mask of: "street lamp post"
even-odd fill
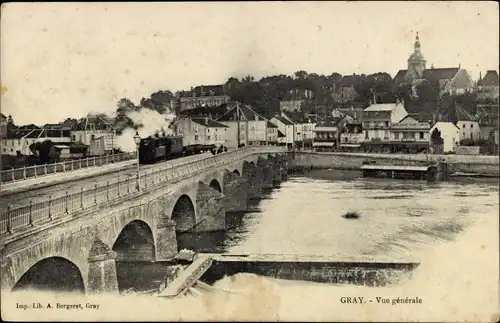
[[[137,179],[136,188],[139,192],[140,188],[140,171],[139,152],[139,146],[141,138],[140,137],[137,131],[134,137],[135,144],[136,144],[137,162]]]

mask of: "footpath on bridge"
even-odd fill
[[[9,194],[23,191],[29,189],[39,189],[48,186],[57,184],[62,182],[75,181],[86,178],[97,176],[108,173],[115,172],[129,166],[136,165],[136,160],[129,160],[111,164],[65,172],[47,175],[9,183],[2,183],[0,189],[0,195]]]

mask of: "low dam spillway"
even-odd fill
[[[418,261],[407,259],[389,259],[366,257],[336,257],[332,256],[264,254],[260,255],[211,254],[197,254],[191,263],[178,273],[174,279],[167,284],[166,288],[159,292],[159,296],[166,297],[176,297],[185,293],[199,281],[210,285],[226,276],[230,276],[240,273],[250,273],[280,279],[307,281],[319,283],[338,284],[349,284],[369,286],[384,286],[396,283],[411,276],[411,272],[419,265]]]

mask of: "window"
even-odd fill
[[[207,140],[210,141],[210,136],[207,136]]]
[[[365,139],[368,139],[368,132],[369,131],[365,130]]]
[[[420,139],[424,139],[424,132],[420,132]]]
[[[385,127],[388,127],[389,126],[389,122],[387,121],[385,121]]]
[[[465,128],[465,124],[463,124],[463,128]]]
[[[397,132],[394,133],[394,138],[397,139],[399,139],[399,133]]]
[[[21,140],[19,138],[18,143],[19,146],[21,144]]]
[[[198,137],[200,136],[196,135],[194,137],[195,141],[198,141]]]
[[[3,152],[6,152],[6,148],[3,148]]]
[[[470,128],[473,128],[473,124],[472,125],[471,123]]]
[[[94,141],[95,137],[92,133],[91,138],[92,141],[93,139]]]
[[[74,135],[72,135],[72,141],[76,141],[76,136]]]
[[[207,132],[210,132],[210,130],[211,129],[207,128]]]

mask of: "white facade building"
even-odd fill
[[[2,149],[1,153],[5,155],[10,155],[14,156],[18,154],[25,155],[31,155],[32,151],[28,147],[35,142],[42,142],[46,140],[49,140],[57,144],[66,144],[71,142],[70,132],[69,128],[62,128],[60,129],[19,129],[8,137],[2,139],[2,143],[1,145]]]
[[[241,104],[236,104],[233,108],[229,109],[224,115],[220,117],[217,121],[227,126],[228,128],[227,143],[227,147],[232,148],[236,148],[238,144],[247,146],[264,144],[268,142],[268,133],[267,124],[268,120],[256,112],[249,106]]]
[[[455,151],[459,144],[460,133],[459,132],[459,128],[451,122],[436,122],[432,127],[429,132],[429,140],[431,140],[432,133],[436,129],[441,132],[441,137],[443,140],[443,152],[450,152]]]
[[[183,145],[187,146],[200,144],[204,145],[227,146],[228,142],[228,129],[229,127],[223,124],[205,117],[183,117],[176,121],[171,127],[174,130],[175,134],[183,136]]]

